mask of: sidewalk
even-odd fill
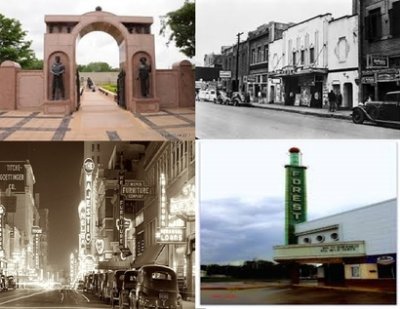
[[[14,110],[10,111],[0,111],[0,140],[15,141],[20,140],[73,141],[92,140],[101,141],[108,140],[113,141],[128,140],[192,140],[195,136],[195,108],[165,108],[156,113],[133,113],[120,107],[110,98],[97,92],[85,91],[81,99],[80,109],[71,115],[48,115],[38,112]]]
[[[275,104],[261,103],[251,102],[250,105],[254,107],[268,109],[288,112],[321,117],[330,118],[350,120],[353,118],[351,116],[352,112],[351,110],[339,110],[335,112],[330,112],[326,109],[313,108],[301,106],[287,106],[279,104]]]

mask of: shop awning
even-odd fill
[[[134,268],[138,268],[146,264],[153,264],[168,265],[168,251],[165,245],[157,244],[150,247],[145,248],[145,250],[142,255],[141,255],[134,260],[131,265]]]
[[[98,263],[97,269],[102,270],[114,270],[125,269],[129,269],[131,268],[130,263],[131,262],[127,260],[123,261],[116,261],[111,260],[107,261],[102,261]]]
[[[301,69],[299,68],[295,69],[288,69],[275,72],[270,72],[268,76],[272,78],[277,77],[284,77],[297,76],[315,74],[327,74],[329,69],[325,68],[319,68],[309,67],[311,68],[307,68]]]

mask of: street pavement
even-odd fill
[[[94,140],[101,141],[160,140],[193,140],[195,136],[195,113],[194,108],[165,108],[156,113],[133,113],[121,108],[110,98],[99,92],[84,91],[80,109],[69,116],[57,115],[46,115],[41,112],[23,111],[0,111],[0,140],[14,141],[21,140],[69,141]]]
[[[226,290],[214,289],[201,290],[201,294],[200,305],[255,305],[278,304],[396,304],[396,294],[382,293],[367,291],[340,290],[332,289],[322,289],[315,287],[289,287],[285,286],[279,287],[270,286],[270,287],[243,289],[228,289]]]
[[[196,101],[196,137],[200,139],[245,139],[249,138],[258,139],[290,139],[288,138],[315,139],[398,139],[400,135],[400,130],[397,128],[384,127],[366,123],[362,125],[357,125],[352,122],[350,117],[351,111],[339,111],[333,114],[325,110],[318,110],[305,107],[291,107],[266,104],[247,107],[240,106],[236,107],[228,105],[221,105],[208,102]]]
[[[62,300],[60,291],[56,289],[51,290],[43,289],[20,289],[4,292],[0,292],[0,308],[23,308],[28,309],[49,308],[91,308],[96,309],[111,308],[111,304],[106,304],[90,293],[84,293],[73,290],[66,289],[64,299]],[[183,301],[183,309],[194,309],[195,307],[194,302]]]

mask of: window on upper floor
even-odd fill
[[[268,60],[268,45],[264,45],[264,59],[263,59],[266,63]]]
[[[310,57],[310,64],[312,65],[314,62],[315,60],[314,49],[313,47],[309,49]]]
[[[293,55],[293,57],[292,57],[293,59],[293,66],[296,66],[296,52],[293,52],[292,56]]]
[[[303,50],[301,50],[301,65],[304,65],[305,61],[305,51]]]
[[[381,9],[379,8],[375,8],[377,9],[370,10],[368,14],[365,19],[365,35],[367,40],[371,41],[380,39],[382,35],[382,20]]]
[[[399,37],[400,35],[400,1],[397,1],[392,3],[392,9],[389,10],[390,28],[390,34],[394,37]]]
[[[257,62],[262,62],[263,57],[262,52],[262,51],[261,47],[258,47],[257,50]]]
[[[256,61],[256,50],[254,49],[252,49],[251,54],[251,64],[255,63]]]

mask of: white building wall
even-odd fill
[[[329,72],[327,80],[327,86],[330,91],[334,86],[339,87],[342,97],[343,95],[342,107],[351,108],[358,105],[358,87],[355,81],[358,77],[358,18],[357,14],[352,16],[344,16],[338,19],[330,21],[328,24],[328,46],[327,51]]]
[[[397,242],[396,238],[397,232],[397,215],[396,211],[397,199],[390,200],[364,207],[323,218],[314,220],[296,225],[295,229],[296,233],[304,232],[338,224],[339,228],[340,241],[365,241],[366,247],[366,255],[372,255],[387,254],[397,252]]]
[[[327,50],[328,30],[328,23],[332,18],[331,14],[324,14],[326,15],[321,15],[293,26],[284,31],[283,37],[284,55],[283,66],[293,65],[293,52],[296,52],[296,64],[299,65],[301,50],[305,50],[305,67],[310,66],[309,52],[310,48],[314,48],[314,59],[315,67],[323,68],[327,68],[328,57],[327,56]]]

